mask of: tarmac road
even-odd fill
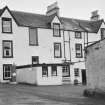
[[[105,105],[105,100],[89,98],[87,98],[82,95],[83,91],[86,87],[84,86],[74,86],[70,85],[56,86],[41,86],[39,87],[37,86],[17,84],[17,85],[4,84],[0,84],[0,105]]]

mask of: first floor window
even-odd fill
[[[56,65],[52,65],[51,69],[52,67],[52,76],[57,76],[57,66]]]
[[[75,44],[76,56],[76,58],[82,58],[82,44]]]
[[[29,45],[34,46],[38,46],[38,35],[37,28],[29,28]]]
[[[57,58],[61,58],[61,43],[54,43],[54,57]]]
[[[69,77],[70,75],[70,73],[69,66],[64,66],[63,65],[62,70],[63,77]]]
[[[11,75],[12,65],[10,64],[4,64],[3,67],[3,78],[4,80],[8,80],[11,79]]]
[[[13,57],[13,45],[12,41],[8,40],[3,40],[3,57],[6,58],[4,57],[8,58]]]
[[[42,68],[42,77],[44,77],[48,76],[48,66],[47,65],[43,65]]]
[[[7,18],[3,17],[2,20],[2,32],[5,33],[12,33],[12,19],[11,18]]]
[[[79,68],[75,68],[74,71],[75,78],[76,77],[80,76],[79,75]]]
[[[39,57],[37,56],[32,56],[32,64],[38,64],[39,62]]]

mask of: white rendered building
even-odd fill
[[[62,67],[62,83],[74,83],[74,80],[78,80],[78,82],[82,83],[86,83],[86,76],[85,59],[84,48],[89,44],[101,39],[101,34],[105,32],[104,31],[105,26],[103,20],[99,20],[97,13],[97,12],[93,13],[91,20],[87,21],[88,20],[83,20],[68,18],[60,17],[59,12],[59,8],[56,3],[53,4],[49,6],[48,5],[47,11],[45,15],[30,13],[17,11],[13,11],[6,7],[0,10],[0,63],[0,82],[9,82],[11,78],[12,72],[11,73],[12,66],[14,63],[17,67],[21,66],[35,64],[53,64],[51,65],[58,64],[64,64]],[[58,72],[55,69],[56,73]],[[43,71],[42,74],[40,75],[43,75]]]

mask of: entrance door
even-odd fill
[[[82,84],[85,85],[86,85],[87,81],[86,80],[86,69],[83,69],[81,70],[82,74]]]

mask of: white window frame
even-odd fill
[[[75,38],[80,39],[82,38],[81,32],[77,31],[75,33]]]
[[[54,58],[61,58],[62,57],[61,44],[62,43],[54,43]],[[57,49],[57,47],[58,47],[58,48]]]
[[[63,77],[70,77],[70,71],[69,66],[65,65],[63,66],[62,67],[62,73]]]
[[[10,18],[2,17],[2,33],[12,33],[12,19]]]
[[[38,32],[37,32],[38,31],[37,28],[32,28],[32,27],[29,27],[29,44],[30,46],[38,46]],[[34,36],[34,37],[33,37]],[[31,38],[32,37],[32,38]],[[33,39],[34,38],[34,39]]]
[[[74,68],[74,75],[75,77],[79,77],[80,73],[79,75],[79,68]]]
[[[105,28],[101,28],[101,39],[104,39],[105,37]]]
[[[83,57],[82,50],[82,44],[78,43],[75,44],[76,57],[77,58],[82,58]],[[79,46],[79,47],[78,48],[78,46]]]
[[[57,65],[52,65],[51,67],[51,71],[53,72],[51,72],[52,76],[57,76]]]
[[[2,41],[2,46],[3,46],[3,58],[13,58],[13,42],[11,40],[4,40]],[[5,43],[7,43],[7,46],[5,46]],[[9,46],[9,44],[11,45]],[[7,54],[7,52],[9,53]],[[9,55],[8,55],[9,54]]]
[[[12,64],[3,64],[3,80],[10,80],[11,79],[12,69]],[[10,71],[7,71],[5,70],[7,65],[8,66],[10,67]],[[5,77],[5,73],[9,73],[11,75],[6,77]]]
[[[57,37],[61,37],[60,30],[60,24],[58,23],[53,23],[53,36]]]

